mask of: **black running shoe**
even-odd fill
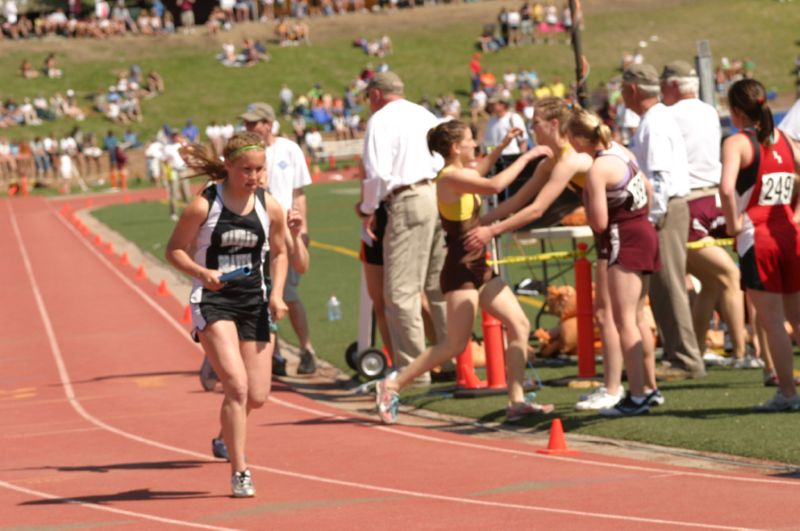
[[[650,409],[650,405],[646,397],[641,404],[638,403],[632,399],[630,393],[627,393],[625,397],[612,407],[599,410],[599,415],[610,417],[632,416],[649,413]]]
[[[272,375],[277,376],[287,376],[286,367],[286,359],[279,355],[273,355],[272,364]]]
[[[297,373],[306,375],[310,374],[314,374],[316,371],[316,366],[315,355],[311,352],[305,349],[300,356],[300,361],[299,365],[297,369]]]

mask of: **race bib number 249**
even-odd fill
[[[783,205],[790,204],[793,188],[795,175],[788,173],[783,173],[777,172],[763,175],[758,205],[762,206]]]

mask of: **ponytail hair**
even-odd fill
[[[194,169],[195,173],[187,178],[206,175],[213,181],[225,180],[228,176],[225,163],[234,160],[244,152],[258,149],[264,151],[265,143],[259,134],[251,132],[244,132],[236,134],[228,140],[223,150],[223,159],[215,158],[203,144],[188,144],[180,148],[179,153],[189,168]]]
[[[775,125],[772,113],[767,101],[767,95],[764,86],[755,79],[742,79],[732,85],[728,93],[729,109],[736,109],[754,123],[759,143],[763,145],[769,145]]]
[[[575,107],[572,111],[565,128],[565,132],[572,135],[586,140],[593,145],[600,143],[607,149],[611,146],[612,135],[609,127],[603,123],[600,117],[596,114],[587,110]]]
[[[467,124],[460,120],[452,120],[444,122],[429,130],[427,134],[427,145],[431,154],[438,153],[445,159],[450,158],[451,146],[463,140],[465,136],[465,132],[468,128]]]

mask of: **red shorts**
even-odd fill
[[[701,197],[688,201],[688,205],[690,218],[688,241],[691,242],[697,241],[705,237],[710,236],[716,239],[723,238],[727,238],[725,220],[720,207],[717,203],[717,194]]]
[[[604,233],[595,236],[598,259],[608,259],[608,266],[619,265],[629,270],[648,274],[660,271],[659,245],[658,236],[655,229],[646,217],[642,217],[625,221],[621,223],[612,223]]]
[[[756,228],[754,242],[740,258],[741,280],[743,288],[769,292],[786,294],[800,292],[800,229],[795,225],[791,229],[772,234],[766,227]]]

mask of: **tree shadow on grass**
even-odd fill
[[[206,491],[164,491],[152,490],[147,488],[124,491],[110,494],[100,494],[83,496],[48,499],[29,501],[21,503],[22,506],[42,506],[81,503],[96,504],[103,505],[115,502],[130,501],[171,500],[212,498],[227,497],[219,495],[211,495]]]

